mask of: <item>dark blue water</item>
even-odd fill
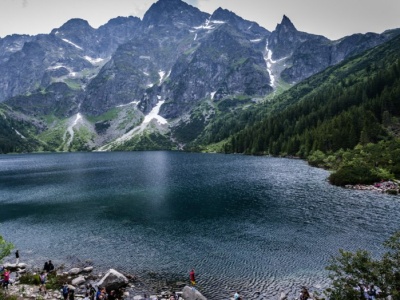
[[[346,190],[329,185],[326,171],[309,167],[304,161],[262,157],[210,154],[196,154],[173,152],[134,152],[130,153],[86,153],[9,155],[0,157],[0,233],[20,250],[21,260],[40,267],[47,258],[68,266],[80,261],[91,260],[99,272],[111,267],[126,272],[137,274],[145,281],[150,280],[149,272],[168,278],[187,278],[189,269],[196,268],[200,290],[211,299],[227,299],[237,288],[248,299],[258,290],[265,299],[274,296],[286,289],[295,292],[301,284],[311,286],[326,282],[324,269],[330,256],[337,254],[340,247],[349,250],[366,248],[377,254],[382,251],[381,243],[400,226],[400,198],[363,191]]]

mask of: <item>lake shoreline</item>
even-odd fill
[[[189,276],[185,279],[170,281],[161,278],[156,282],[150,283],[142,281],[141,278],[130,274],[120,273],[128,279],[127,284],[117,290],[118,299],[153,300],[170,299],[170,295],[178,295],[180,300],[186,287],[191,286]],[[48,295],[40,293],[39,284],[28,284],[19,282],[20,276],[39,276],[43,271],[36,267],[30,266],[22,262],[17,266],[11,262],[4,264],[7,269],[12,270],[12,277],[11,294],[18,295],[24,299],[28,299],[42,297],[45,299],[60,299],[62,295],[60,291],[62,287],[48,290]],[[106,270],[96,270],[91,267],[87,267],[83,269],[78,267],[73,267],[67,271],[62,267],[49,273],[64,278],[62,281],[68,283],[69,287],[75,291],[75,299],[83,299],[87,290],[87,285],[90,284],[96,289],[103,287],[99,282],[104,280],[105,275],[112,270],[121,273],[114,269]],[[247,297],[262,297],[267,300],[284,299],[284,297],[297,297],[300,292],[302,286],[306,286],[311,295],[323,295],[324,290],[329,286],[327,279],[321,279],[320,283],[308,284],[311,282],[305,282],[301,285],[290,284],[284,289],[273,286],[269,288],[274,290],[269,292],[257,289],[250,292]],[[200,293],[196,299],[199,300],[206,299],[197,285],[195,287],[196,293]],[[235,290],[229,295],[226,294],[224,298],[233,299],[233,295],[236,291],[241,294],[240,290]],[[207,299],[214,299],[213,295],[208,295]],[[182,298],[186,300],[192,298]],[[107,289],[108,293],[112,290]],[[21,290],[24,291],[22,296]],[[95,272],[99,272],[96,276]],[[196,283],[201,285],[201,282]]]

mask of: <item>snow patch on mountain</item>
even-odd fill
[[[154,119],[159,125],[166,125],[169,123],[166,119],[159,115],[160,107],[164,104],[165,100],[161,100],[161,96],[156,96],[159,100],[155,107],[152,109],[148,115],[146,115],[142,123],[120,137],[115,140],[115,141],[103,146],[98,149],[98,151],[107,151],[111,150],[115,146],[121,144],[129,140],[135,136],[141,134]],[[136,101],[131,102],[135,103]]]
[[[93,65],[96,65],[101,63],[105,60],[101,58],[94,58],[87,56],[85,56],[83,57]]]
[[[22,139],[26,139],[26,137],[22,135],[19,131],[13,128],[17,135],[19,135]]]
[[[268,46],[268,42],[267,40],[265,51],[264,59],[266,63],[267,67],[267,71],[269,74],[271,81],[271,86],[274,87],[276,86],[276,78],[274,74],[274,66],[282,61],[286,60],[289,57],[285,57],[278,60],[273,60],[272,57],[273,54],[271,48],[270,50]]]
[[[62,39],[63,41],[67,43],[72,45],[78,49],[83,50],[83,48],[70,41],[66,39]]]
[[[159,101],[155,107],[153,107],[153,108],[148,115],[146,115],[142,124],[142,125],[150,123],[151,120],[155,119],[158,123],[163,124],[167,124],[168,122],[166,119],[159,115],[159,112],[162,105],[164,104],[165,100],[160,100],[162,98],[159,95],[158,97]]]
[[[70,126],[68,126],[67,130],[64,134],[63,139],[65,143],[67,133],[69,133],[69,138],[66,144],[67,148],[69,148],[74,138],[74,127],[78,125],[78,124],[82,119],[82,115],[79,113],[77,113],[74,120]]]
[[[126,104],[122,104],[115,106],[118,108],[128,106],[133,104],[134,105],[138,105],[140,101],[133,101],[131,102]]]

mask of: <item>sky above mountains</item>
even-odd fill
[[[245,0],[183,0],[186,2],[197,7],[202,11],[211,13],[219,7],[230,10],[247,20],[254,21],[268,30],[273,31],[284,15],[289,17],[298,30],[323,35],[333,40],[355,33],[375,32],[380,33],[387,29],[400,28],[400,0],[338,0],[334,1],[328,0]],[[49,33],[53,29],[59,27],[71,18],[81,18],[87,20],[92,27],[96,28],[106,23],[110,19],[120,16],[136,16],[141,18],[155,0],[0,0],[0,38],[14,33],[35,35],[41,33]]]

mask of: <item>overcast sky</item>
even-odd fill
[[[289,17],[298,30],[316,34],[320,34],[334,40],[353,33],[375,32],[380,33],[387,29],[400,28],[400,0],[273,0],[184,0],[188,3],[205,12],[211,13],[219,7],[230,10],[244,18],[256,22],[271,32],[281,20],[284,14]],[[49,33],[53,28],[57,28],[72,18],[81,18],[87,20],[92,27],[96,28],[104,24],[110,19],[119,16],[136,16],[141,18],[155,0],[0,0],[0,37],[15,33],[35,35],[39,33]]]

